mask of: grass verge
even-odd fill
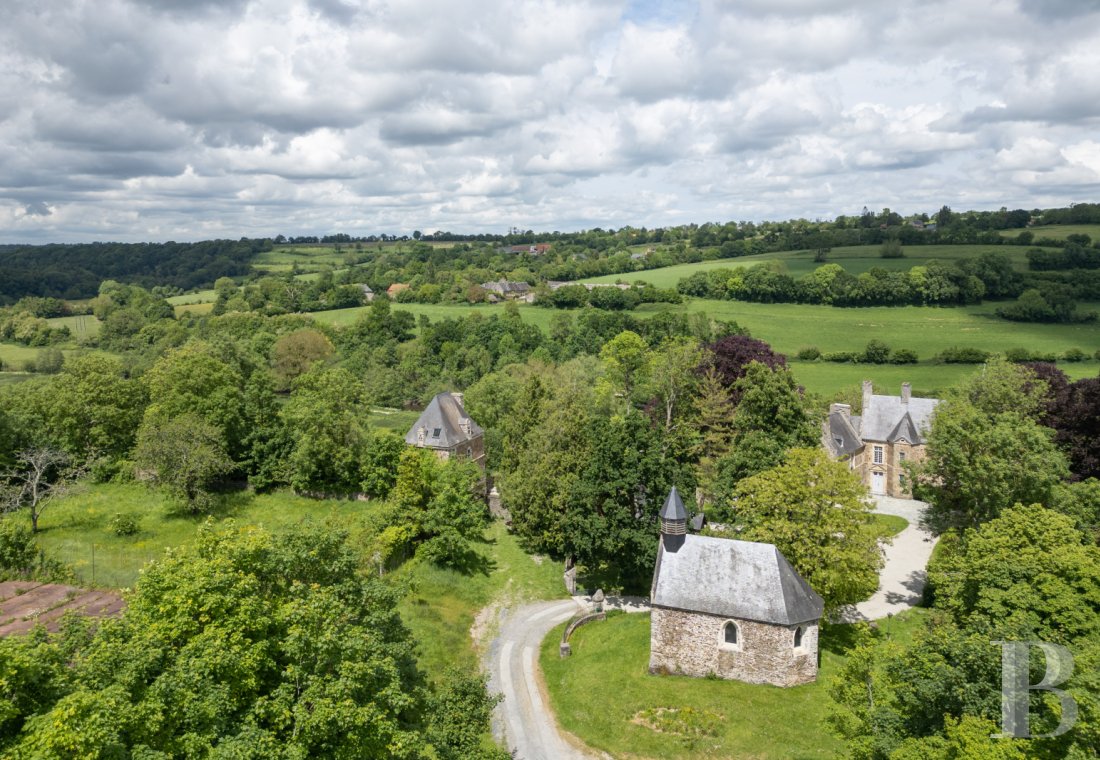
[[[553,708],[561,725],[591,746],[617,757],[799,759],[836,757],[844,747],[828,729],[825,722],[829,704],[828,680],[838,672],[854,642],[854,627],[845,625],[827,627],[822,633],[821,670],[816,683],[790,688],[678,676],[653,676],[648,673],[650,622],[648,613],[611,616],[606,621],[579,628],[572,638],[574,656],[562,660],[557,653],[562,628],[554,629],[543,641],[540,660]],[[915,609],[879,622],[886,634],[906,642],[920,626],[925,611]],[[706,731],[691,736],[653,729],[671,710],[683,715],[701,716]]]

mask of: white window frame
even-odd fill
[[[873,448],[873,464],[880,465],[884,463],[884,447],[876,445]]]

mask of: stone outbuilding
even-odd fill
[[[407,433],[405,442],[410,445],[434,450],[440,459],[464,457],[472,460],[485,469],[485,455],[484,430],[465,412],[461,393],[440,393],[434,397]]]
[[[818,633],[824,602],[772,544],[687,534],[688,514],[674,486],[660,512],[661,535],[651,592],[651,639],[650,672],[706,677],[710,675],[752,683],[792,686],[815,681],[818,669]]]
[[[910,383],[902,383],[900,396],[874,395],[871,381],[864,381],[862,389],[862,415],[852,415],[848,404],[832,404],[824,426],[822,442],[831,455],[846,461],[872,494],[911,499],[912,490],[906,476],[905,462],[917,463],[925,459],[925,438],[939,399],[912,397]]]

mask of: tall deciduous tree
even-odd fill
[[[611,394],[625,399],[628,404],[633,401],[636,389],[649,378],[650,359],[646,342],[636,332],[624,331],[607,342],[600,351],[600,358],[603,365],[606,380]]]
[[[64,641],[47,643],[33,691],[4,711],[0,749],[6,757],[112,757],[339,758],[362,757],[420,758],[499,757],[501,753],[474,746],[470,738],[485,732],[491,701],[476,680],[447,678],[447,684],[433,695],[416,667],[413,640],[397,614],[397,596],[385,583],[359,574],[358,559],[341,534],[301,525],[294,533],[277,537],[255,528],[220,532],[203,527],[196,542],[148,566],[120,620],[105,622],[77,658],[63,648]],[[0,643],[0,672],[22,674],[17,682],[29,684],[26,667],[34,643]]]
[[[220,357],[214,347],[204,341],[193,341],[181,347],[168,351],[158,360],[144,377],[151,403],[145,411],[144,424],[162,424],[168,420],[184,415],[196,415],[217,430],[223,447],[232,456],[243,457],[243,394],[244,382],[239,371]]]
[[[170,419],[152,419],[144,423],[139,433],[135,454],[137,465],[151,474],[154,482],[164,486],[173,497],[181,501],[188,510],[194,512],[208,511],[215,503],[212,490],[216,483],[233,469],[233,463],[226,452],[221,433],[214,425],[194,414],[184,414]]]
[[[103,355],[87,355],[70,359],[60,374],[43,388],[43,418],[47,437],[73,456],[86,456],[92,451],[114,456],[123,456],[132,448],[146,403],[145,389],[139,381],[126,377],[120,359]]]
[[[744,377],[750,364],[755,361],[763,364],[772,369],[786,365],[785,356],[775,353],[766,342],[743,335],[727,335],[706,346],[708,353],[697,371],[704,374],[709,367],[715,370],[731,393],[735,404],[740,400],[741,390],[736,387],[737,381]]]
[[[928,458],[918,470],[918,492],[930,500],[929,523],[936,531],[952,527],[973,527],[993,518],[1015,503],[1051,503],[1051,489],[1069,475],[1065,459],[1053,442],[1053,431],[1039,425],[1029,417],[1016,411],[988,411],[1007,407],[980,399],[977,405],[964,394],[951,395],[937,408],[927,440]]]
[[[290,482],[298,491],[317,491],[331,493],[352,493],[359,490],[361,479],[360,465],[369,434],[366,425],[367,409],[363,386],[354,375],[342,368],[326,369],[318,366],[298,379],[290,399],[283,409],[283,415],[294,444],[289,459]]]
[[[334,354],[334,347],[327,337],[320,331],[309,328],[304,328],[279,337],[271,348],[271,366],[283,390],[289,388],[292,382],[307,371],[317,362],[329,359]]]
[[[878,586],[878,573],[884,561],[864,489],[858,478],[842,463],[834,461],[821,449],[789,449],[781,466],[744,479],[737,485],[731,508],[719,518],[726,524],[731,537],[773,543],[825,601],[828,610],[862,601],[870,596]]]

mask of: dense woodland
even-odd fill
[[[243,526],[203,527],[194,543],[166,555],[143,574],[120,621],[0,640],[0,754],[15,757],[500,757],[483,739],[492,703],[481,680],[466,673],[423,673],[395,605],[408,590],[391,578],[413,560],[473,574],[485,563],[480,541],[489,519],[480,469],[406,447],[400,435],[367,423],[374,406],[419,408],[437,391],[463,390],[468,411],[487,430],[488,474],[504,495],[514,531],[528,550],[579,566],[584,585],[635,592],[647,589],[655,557],[658,508],[671,485],[698,497],[714,534],[773,542],[824,598],[830,614],[873,593],[882,561],[877,529],[857,478],[818,446],[826,401],[800,389],[782,356],[735,324],[670,311],[639,320],[623,307],[555,311],[547,332],[524,322],[515,306],[459,319],[417,320],[380,297],[350,326],[324,326],[297,311],[359,297],[361,281],[380,287],[398,277],[447,297],[470,298],[470,283],[501,274],[499,262],[517,262],[493,241],[443,251],[418,240],[401,250],[362,251],[366,259],[311,281],[269,275],[243,283],[218,277],[212,313],[175,315],[164,288],[106,279],[86,306],[103,324],[84,351],[64,355],[49,346],[61,336],[45,319],[71,307],[41,292],[8,308],[0,319],[3,337],[43,347],[53,373],[0,388],[0,493],[10,514],[0,522],[0,572],[6,578],[66,579],[73,571],[37,546],[38,516],[75,483],[139,482],[168,496],[180,514],[213,515],[237,493],[288,489],[317,498],[357,495],[377,505],[369,524],[351,533],[316,529],[283,534]],[[930,570],[929,625],[904,647],[867,628],[853,628],[856,649],[830,690],[835,706],[832,726],[858,758],[1090,757],[1100,744],[1100,378],[1070,381],[1051,364],[1014,364],[996,357],[945,397],[929,434],[929,459],[910,473],[943,541]],[[1078,729],[1062,737],[996,746],[1001,673],[996,638],[1062,642],[1080,656],[1070,688],[1081,707]],[[911,295],[936,277],[960,299],[967,284],[1023,301],[1020,276],[994,255],[953,270],[898,273]],[[575,259],[563,238],[546,260],[522,259],[536,283],[577,267],[637,262],[624,253]],[[945,217],[934,235],[1022,219],[1006,215]],[[819,272],[794,282],[794,292],[848,293]],[[844,221],[836,233],[882,235],[873,215]],[[754,278],[754,269],[697,283],[709,288]],[[1037,724],[1052,723],[1051,706],[1036,702]],[[1074,267],[1090,260],[1062,245]]]

